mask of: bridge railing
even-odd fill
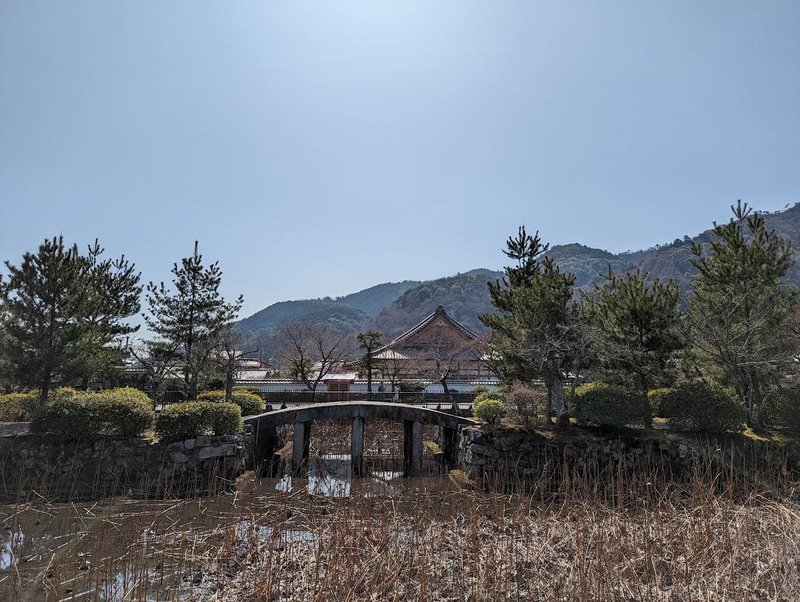
[[[374,401],[397,402],[413,405],[448,404],[472,404],[476,396],[475,392],[461,392],[446,394],[442,393],[408,392],[393,393],[389,392],[376,392],[370,393],[363,391],[337,392],[287,391],[272,391],[259,393],[267,404],[278,406],[284,403],[315,403],[365,401]]]

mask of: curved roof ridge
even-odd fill
[[[436,310],[410,329],[393,339],[389,343],[374,351],[375,354],[385,351],[417,333],[429,324],[438,316],[444,317],[451,324],[470,338],[479,339],[477,335],[450,316],[442,305],[439,305]]]

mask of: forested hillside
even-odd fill
[[[484,269],[476,269],[468,272],[425,282],[409,281],[382,284],[336,299],[329,298],[276,303],[239,322],[238,330],[252,336],[271,334],[284,323],[308,323],[325,325],[338,330],[361,330],[373,328],[383,331],[385,341],[403,332],[443,305],[454,318],[476,332],[484,329],[477,316],[492,311],[486,283],[502,276],[501,272]],[[649,249],[616,254],[577,243],[553,246],[547,253],[556,260],[563,272],[576,274],[576,288],[590,293],[594,284],[602,282],[601,274],[607,274],[609,267],[617,273],[640,269],[664,280],[672,280],[679,286],[684,297],[689,293],[696,270],[690,262],[692,243],[708,244],[712,239],[711,228],[693,237],[683,235],[669,243],[657,245]],[[766,215],[768,225],[800,249],[800,203],[784,210]],[[800,261],[796,261],[789,273],[791,281],[800,286]],[[800,259],[800,250],[795,252],[796,259]]]

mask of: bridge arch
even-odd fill
[[[274,453],[277,441],[276,427],[290,424],[294,425],[292,460],[293,471],[298,472],[308,464],[311,427],[313,422],[327,420],[352,420],[351,441],[351,458],[354,476],[364,475],[363,450],[365,418],[382,419],[404,423],[404,474],[411,475],[418,471],[421,465],[422,451],[422,426],[427,423],[443,428],[444,453],[446,460],[453,463],[457,454],[458,432],[462,427],[475,424],[473,419],[441,411],[405,404],[368,401],[322,403],[278,410],[245,418],[245,423],[252,426],[255,439],[256,461],[271,458]]]

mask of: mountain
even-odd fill
[[[416,281],[407,281],[380,284],[336,299],[336,302],[351,307],[358,309],[372,316],[376,316],[380,311],[408,290],[423,283]]]
[[[252,336],[271,334],[283,324],[302,322],[327,325],[339,330],[356,330],[377,329],[384,333],[384,340],[388,340],[412,327],[435,310],[438,305],[443,305],[451,316],[476,333],[485,329],[478,319],[479,314],[493,312],[486,284],[503,276],[501,272],[484,269],[476,269],[464,273],[425,282],[411,281],[380,284],[343,297],[281,302],[270,306],[236,324],[240,331]],[[715,237],[711,228],[691,238],[685,235],[669,243],[656,245],[648,249],[616,254],[577,243],[553,246],[547,252],[557,263],[562,271],[576,274],[576,288],[588,292],[603,280],[601,274],[607,274],[609,267],[617,274],[639,269],[663,280],[671,280],[679,286],[684,296],[688,295],[696,270],[691,263],[692,242],[707,246]],[[790,241],[795,246],[795,263],[789,273],[789,280],[800,286],[800,202],[779,212],[764,213],[768,226]]]
[[[288,324],[305,323],[323,325],[335,330],[347,331],[360,329],[367,324],[385,307],[409,289],[422,283],[415,281],[405,281],[401,282],[380,284],[336,299],[325,298],[278,302],[238,322],[235,329],[251,338],[273,335],[280,327]]]
[[[476,269],[465,273],[426,282],[408,290],[401,295],[392,303],[383,309],[374,320],[373,327],[384,333],[386,341],[406,331],[434,312],[439,305],[444,306],[450,316],[469,329],[478,332],[486,329],[478,319],[480,314],[492,311],[488,290],[487,283],[501,277],[503,273],[484,269]]]

